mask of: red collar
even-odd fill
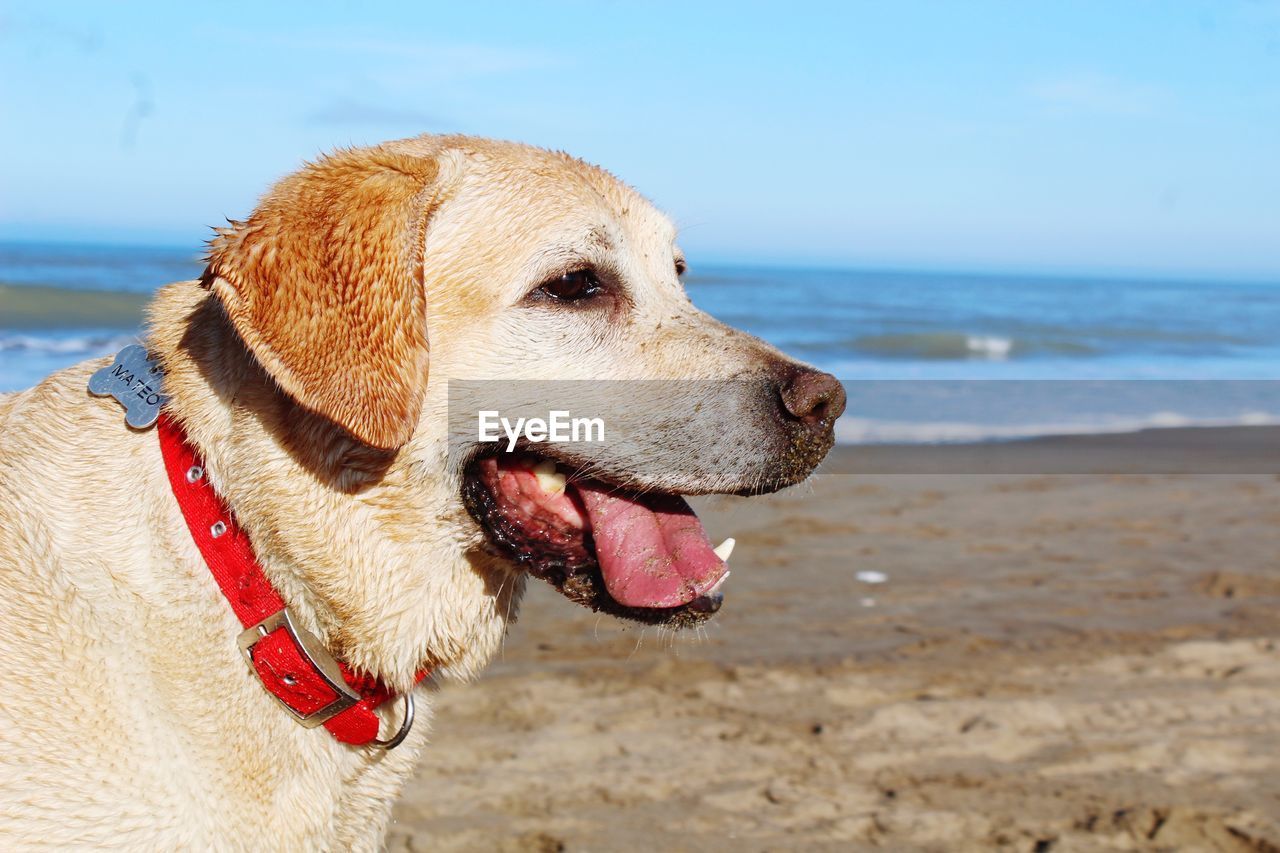
[[[378,741],[379,719],[374,710],[394,694],[376,678],[358,674],[334,658],[315,636],[298,624],[257,561],[247,534],[235,523],[234,516],[210,486],[200,455],[188,442],[183,428],[164,412],[158,420],[159,442],[171,487],[197,547],[240,622],[246,627],[238,643],[248,663],[263,685],[299,723],[309,728],[323,724],[338,741],[354,745],[372,744],[390,749],[402,742],[412,723],[412,695],[405,694],[405,716],[399,732],[387,741]]]

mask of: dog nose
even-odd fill
[[[840,382],[830,374],[806,368],[800,368],[792,373],[781,387],[780,394],[787,412],[793,417],[811,426],[827,426],[834,422],[844,411],[846,403],[846,393]]]

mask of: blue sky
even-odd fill
[[[693,259],[855,265],[1126,272],[1280,278],[1280,2],[1127,2],[571,3],[56,3],[8,1],[0,10],[0,237],[199,244],[212,224],[247,213],[269,182],[325,149],[431,131],[476,133],[562,148],[603,165],[640,189],[674,217]]]

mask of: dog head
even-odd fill
[[[212,242],[205,281],[251,354],[290,400],[348,434],[353,443],[387,453],[390,475],[367,488],[418,490],[406,504],[422,507],[421,525],[450,526],[458,560],[517,574],[527,570],[589,607],[648,622],[688,625],[716,610],[725,567],[681,495],[768,492],[804,480],[829,449],[845,395],[836,380],[788,358],[763,342],[716,321],[690,304],[681,281],[686,264],[671,223],[641,196],[606,172],[565,155],[519,145],[456,137],[423,137],[328,156],[279,183],[247,220],[223,229]],[[498,411],[576,410],[604,423],[604,441],[540,443],[525,435],[505,445],[448,430],[461,414],[474,425],[479,412],[450,399],[450,384],[480,381]]]

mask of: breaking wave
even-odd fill
[[[106,354],[136,341],[136,336],[116,333],[107,333],[69,336],[63,335],[7,334],[0,331],[0,353],[19,355],[23,353],[87,358]]]
[[[921,332],[919,333],[881,334],[859,337],[850,342],[851,349],[874,357],[891,358],[937,360],[972,360],[1001,361],[1032,354],[1068,356],[1084,356],[1094,354],[1095,350],[1086,344],[1064,340],[1025,340],[997,335],[974,334],[959,332]]]
[[[1092,420],[990,424],[959,422],[913,422],[842,417],[836,423],[836,440],[838,444],[852,445],[875,444],[934,444],[967,443],[1014,440],[1045,436],[1093,435],[1129,433],[1150,429],[1181,427],[1269,426],[1280,425],[1280,414],[1259,411],[1221,418],[1193,417],[1173,412],[1158,412],[1144,417],[1102,417]]]

